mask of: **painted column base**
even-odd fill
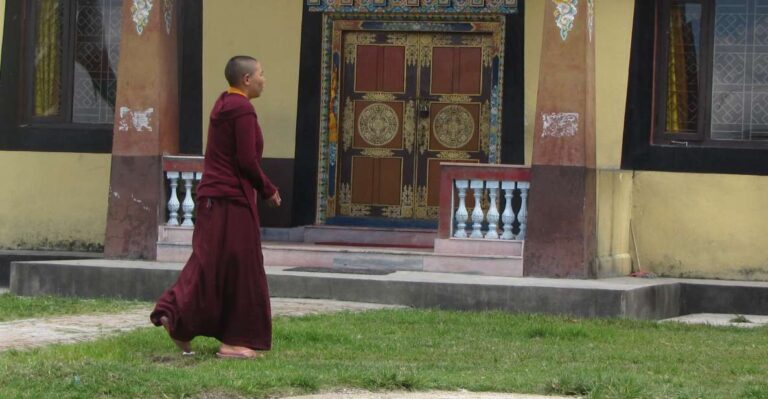
[[[533,165],[528,206],[528,218],[524,257],[524,275],[538,277],[593,278],[597,277],[596,240],[596,173],[594,169],[578,166],[555,166]]]
[[[155,260],[156,256],[156,248],[160,215],[164,214],[165,201],[160,195],[165,192],[163,183],[161,156],[113,156],[111,167],[111,182],[105,242],[105,257],[110,258]]]

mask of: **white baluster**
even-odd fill
[[[467,238],[466,225],[469,215],[466,207],[466,203],[465,199],[466,195],[466,191],[469,185],[469,181],[465,180],[456,180],[455,185],[458,190],[459,202],[458,208],[455,214],[455,218],[457,222],[457,228],[454,234],[454,238]]]
[[[530,186],[530,182],[518,182],[517,187],[521,192],[521,206],[520,210],[518,214],[518,219],[520,223],[520,231],[517,237],[518,240],[524,240],[526,235],[527,221],[527,202],[528,190]]]
[[[510,240],[514,238],[514,235],[512,231],[515,217],[512,206],[513,191],[515,187],[515,181],[503,181],[500,186],[504,192],[505,202],[505,208],[501,218],[503,225],[503,234],[501,235],[501,239],[506,240]]]
[[[499,181],[486,181],[486,187],[489,191],[489,201],[490,199],[489,210],[487,215],[488,225],[488,230],[484,237],[487,239],[499,239],[498,228],[498,224],[500,216],[498,211],[497,198],[499,187]]]
[[[473,191],[475,202],[474,208],[472,214],[472,219],[473,223],[470,238],[484,238],[481,229],[484,216],[481,205],[483,190],[483,180],[471,180],[470,187]]]
[[[192,198],[192,188],[194,180],[195,174],[194,172],[182,172],[182,180],[183,178],[186,193],[182,204],[183,216],[184,219],[181,225],[187,227],[193,227],[192,214],[194,210],[194,202]]]
[[[176,171],[168,171],[166,174],[169,181],[170,186],[171,190],[170,194],[170,198],[167,204],[167,208],[169,212],[169,218],[167,224],[169,226],[179,226],[178,216],[178,212],[180,205],[177,194],[178,180],[180,176],[180,173]]]

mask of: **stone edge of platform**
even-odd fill
[[[739,282],[711,284],[705,282],[661,279],[633,284],[626,281],[602,284],[593,280],[570,280],[566,281],[534,279],[497,278],[435,273],[399,272],[389,276],[367,276],[324,273],[296,273],[270,267],[268,273],[271,295],[277,297],[326,299],[399,305],[420,308],[436,308],[458,310],[501,310],[522,313],[560,314],[581,317],[616,317],[653,320],[669,318],[691,313],[725,313],[768,314],[768,286],[739,285]],[[175,281],[182,265],[174,263],[112,261],[110,266],[98,266],[97,261],[77,262],[13,262],[10,291],[15,294],[27,296],[52,295],[87,297],[116,297],[129,299],[154,300]]]

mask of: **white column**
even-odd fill
[[[483,180],[471,180],[470,187],[473,191],[475,202],[474,208],[472,214],[472,219],[473,223],[470,238],[484,238],[481,229],[484,216],[481,205],[483,190]]]
[[[505,206],[503,214],[502,214],[503,232],[500,239],[506,240],[510,240],[514,238],[514,235],[512,231],[515,218],[512,206],[513,191],[515,187],[515,181],[503,181],[500,186],[504,192],[505,202]]]
[[[487,215],[488,225],[488,230],[484,237],[487,239],[499,239],[498,229],[499,215],[497,203],[497,198],[499,187],[499,181],[486,181],[486,187],[489,191],[489,210]]]
[[[465,180],[456,180],[455,184],[458,191],[459,203],[458,208],[455,214],[455,218],[457,223],[457,228],[454,234],[454,238],[467,238],[466,227],[466,223],[468,219],[468,212],[466,208],[466,203],[465,199],[466,195],[466,191],[469,185],[469,181]]]
[[[521,195],[521,206],[520,210],[518,214],[518,219],[520,223],[520,231],[517,237],[518,240],[524,240],[526,235],[527,221],[527,202],[528,190],[530,186],[530,182],[517,182],[517,188],[520,189]]]
[[[183,216],[183,221],[181,225],[185,227],[193,227],[194,225],[192,219],[194,208],[194,202],[192,198],[192,189],[194,181],[195,176],[195,172],[182,172],[181,174],[184,182],[185,190],[185,197],[182,204]]]
[[[169,212],[169,218],[167,224],[169,226],[179,226],[178,216],[178,212],[180,205],[177,194],[178,180],[180,177],[180,172],[176,171],[167,171],[166,175],[170,185],[171,190],[170,194],[170,198],[167,204],[167,208]]]

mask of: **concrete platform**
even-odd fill
[[[103,253],[67,251],[43,251],[21,250],[0,250],[0,287],[8,287],[10,279],[10,262],[21,261],[65,260],[78,259],[95,259],[103,257]]]
[[[278,297],[327,299],[399,305],[421,308],[435,308],[465,310],[500,310],[525,313],[562,314],[583,317],[617,317],[637,319],[665,319],[692,313],[732,313],[768,316],[768,283],[702,280],[621,278],[597,280],[577,280],[503,277],[412,271],[397,271],[384,275],[303,272],[291,271],[289,267],[267,267],[271,295]],[[68,261],[13,262],[10,292],[24,296],[51,295],[87,297],[113,297],[152,300],[175,281],[183,264],[177,263],[100,260],[76,260]]]

